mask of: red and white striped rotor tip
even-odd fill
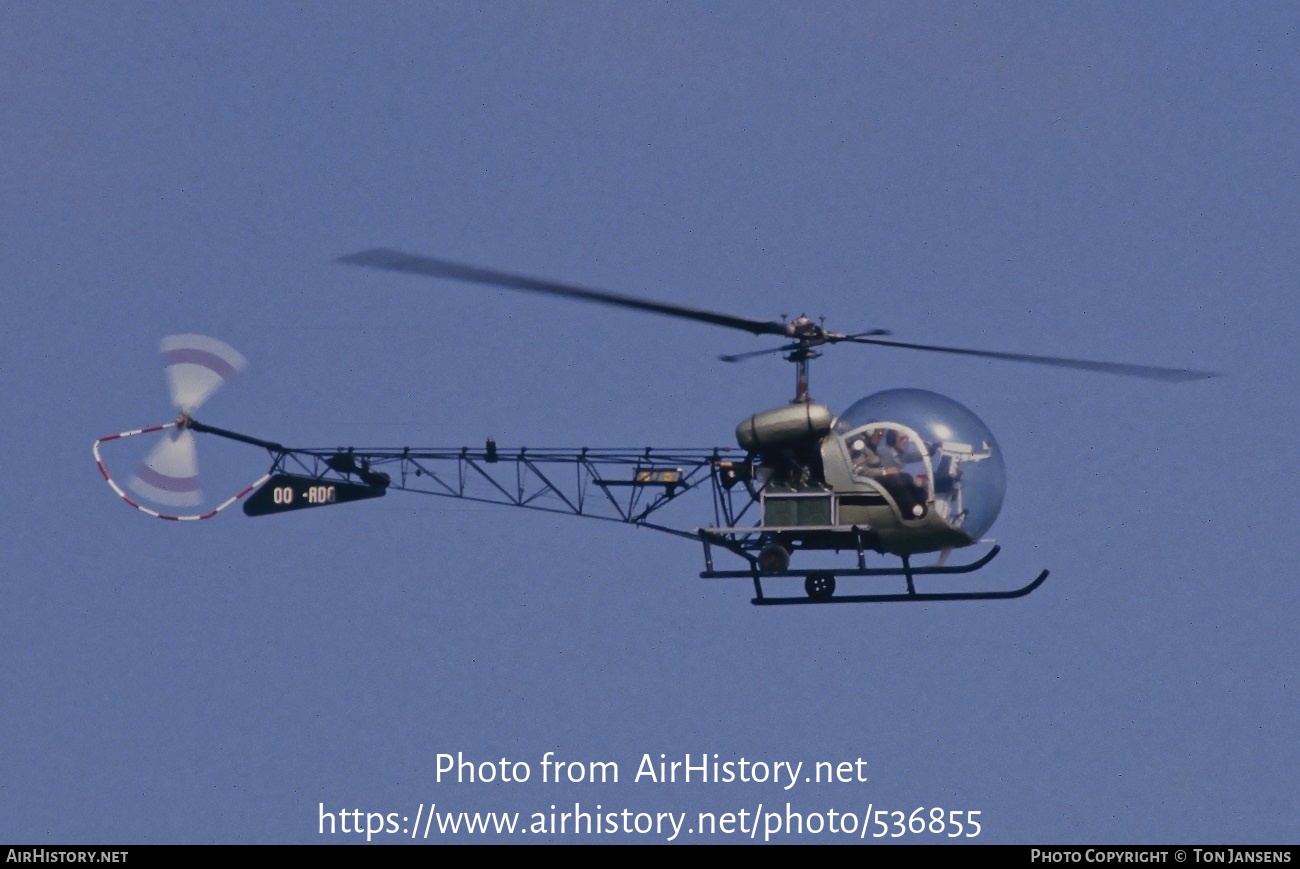
[[[191,334],[163,337],[161,346],[172,402],[181,412],[188,415],[198,408],[223,384],[246,366],[246,360],[239,352],[220,340],[206,336]]]

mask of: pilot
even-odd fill
[[[905,433],[889,429],[885,434],[885,443],[876,449],[886,473],[901,473],[904,466],[920,460],[919,452],[911,443],[909,436]]]
[[[920,455],[906,434],[892,429],[884,431],[878,429],[870,432],[867,445],[873,452],[879,467],[874,473],[867,471],[868,475],[877,481],[894,500],[905,518],[919,518],[924,515],[927,493],[924,488],[916,484],[912,476],[902,470],[904,466],[920,460]]]

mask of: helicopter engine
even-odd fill
[[[755,414],[737,426],[736,435],[740,447],[751,452],[760,452],[766,449],[785,447],[803,441],[819,439],[831,431],[834,418],[829,408],[819,404],[800,402]]]
[[[824,488],[824,474],[819,444],[832,431],[834,416],[826,406],[809,402],[795,402],[788,405],[752,415],[736,428],[738,444],[750,453],[759,456],[764,478],[776,484],[781,484],[799,490]]]

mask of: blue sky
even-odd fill
[[[39,842],[318,842],[319,807],[414,815],[415,807],[530,813],[568,804],[693,813],[789,804],[803,812],[933,808],[981,812],[984,842],[1295,842],[1297,829],[1296,527],[1287,478],[1295,426],[1300,127],[1297,10],[1288,4],[561,4],[89,5],[17,3],[0,10],[0,278],[8,299],[0,346],[11,484],[0,530],[10,566],[1,597],[0,839]],[[1008,461],[1008,499],[992,532],[1005,550],[985,576],[1005,588],[1051,568],[1049,582],[1024,601],[971,605],[751,608],[747,585],[699,581],[700,553],[688,542],[600,523],[408,497],[253,521],[235,513],[185,527],[149,519],[117,502],[92,465],[92,439],[171,418],[156,342],[177,331],[217,335],[248,356],[250,367],[203,408],[203,421],[290,444],[617,446],[730,446],[739,420],[789,399],[791,374],[775,357],[729,367],[715,356],[761,347],[743,334],[627,312],[346,268],[333,258],[380,244],[761,319],[808,313],[845,332],[887,327],[903,340],[1217,370],[1221,379],[1175,385],[886,349],[838,347],[813,367],[812,394],[838,411],[880,388],[931,388],[970,406],[996,434]],[[642,755],[718,753],[723,759],[869,762],[866,783],[654,785],[629,781]],[[544,753],[621,765],[617,786],[438,783],[437,754],[540,763]],[[262,454],[199,439],[211,485],[242,485],[265,471]]]

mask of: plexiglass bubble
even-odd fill
[[[892,483],[886,476],[903,476],[933,499],[933,510],[950,525],[977,540],[989,530],[998,514],[1005,494],[1005,472],[1002,454],[990,430],[974,413],[947,397],[920,389],[897,389],[880,392],[859,400],[840,416],[836,426],[855,465],[854,475]]]

